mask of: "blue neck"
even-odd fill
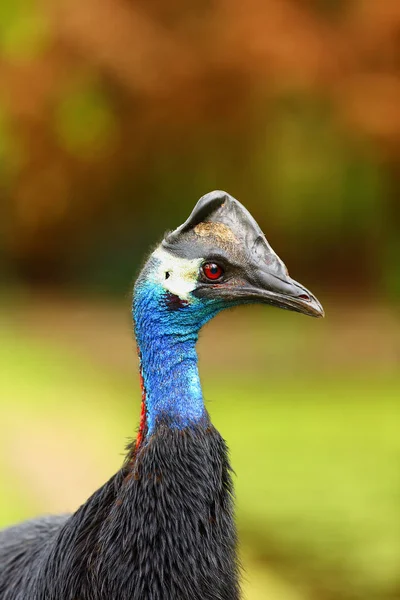
[[[181,429],[191,425],[208,424],[208,418],[204,405],[198,370],[198,360],[195,347],[200,327],[220,310],[221,306],[214,302],[201,302],[195,299],[189,303],[181,303],[176,297],[172,298],[161,286],[142,278],[136,285],[134,295],[133,310],[136,338],[139,351],[142,380],[146,430],[150,436],[161,422],[171,427]]]

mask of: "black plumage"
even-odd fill
[[[210,423],[181,432],[162,425],[148,444],[137,452],[130,450],[122,469],[103,486],[72,516],[47,517],[4,530],[0,539],[0,599],[5,600],[171,600],[234,600],[239,598],[238,571],[235,555],[236,536],[233,518],[232,484],[226,446],[218,433]]]

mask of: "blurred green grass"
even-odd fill
[[[395,597],[400,559],[399,526],[399,486],[400,440],[398,434],[400,376],[334,374],[321,378],[265,374],[237,375],[224,371],[204,376],[205,397],[214,423],[228,441],[236,474],[238,518],[247,574],[246,594],[249,599],[353,598],[382,600]],[[2,325],[0,355],[0,397],[2,420],[0,479],[5,483],[0,501],[0,526],[40,513],[72,510],[121,465],[124,442],[136,432],[139,410],[139,392],[136,379],[78,358],[64,348],[23,334],[16,328]]]

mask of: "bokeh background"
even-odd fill
[[[229,443],[237,478],[237,501],[246,599],[251,600],[394,600],[400,598],[400,321],[400,209],[399,200],[400,124],[400,1],[394,0],[207,0],[2,0],[0,7],[0,433],[0,526],[41,513],[73,510],[120,466],[125,442],[136,433],[140,403],[130,313],[130,296],[133,280],[146,253],[167,229],[183,223],[199,196],[215,188],[228,190],[252,211],[293,276],[312,289],[327,309],[324,322],[273,309],[240,308],[220,317],[205,329],[199,347],[202,377],[211,417]]]

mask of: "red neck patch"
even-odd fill
[[[142,442],[144,437],[147,423],[146,406],[146,393],[142,371],[141,359],[141,355],[139,349],[138,350],[139,362],[139,366],[140,372],[139,372],[141,392],[142,396],[141,406],[141,410],[140,423],[136,441],[136,449],[137,451]]]

